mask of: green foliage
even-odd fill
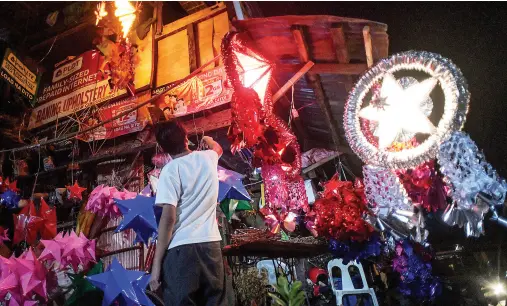
[[[272,299],[274,305],[279,306],[300,306],[304,304],[305,300],[305,293],[301,289],[302,285],[301,281],[295,281],[290,287],[286,276],[280,276],[276,285],[272,285],[277,294],[269,293],[268,294]]]

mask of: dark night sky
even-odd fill
[[[485,153],[487,159],[503,177],[507,177],[507,128],[505,123],[507,112],[506,96],[507,92],[507,4],[502,2],[315,2],[258,2],[266,17],[282,15],[330,15],[359,18],[386,23],[390,40],[390,53],[411,50],[423,50],[438,53],[451,59],[462,71],[467,79],[472,97],[465,130]]]

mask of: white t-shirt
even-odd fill
[[[216,210],[219,186],[217,168],[219,156],[215,151],[208,150],[204,151],[195,151],[187,155],[174,159],[162,169],[157,187],[156,204],[161,205],[167,204],[176,206],[177,219],[173,231],[173,235],[168,250],[181,245],[217,241],[221,241],[220,235],[216,218]]]

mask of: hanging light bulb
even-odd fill
[[[133,25],[136,18],[135,14],[136,10],[134,6],[127,0],[116,0],[115,3],[116,10],[115,11],[115,15],[119,20],[122,26],[123,38],[127,39],[127,36],[130,30]]]

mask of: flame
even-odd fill
[[[106,7],[106,3],[104,2],[102,2],[97,5],[97,9],[95,12],[96,17],[97,17],[96,21],[96,25],[98,25],[99,21],[104,18],[104,17],[108,15],[108,13],[105,9]]]
[[[128,33],[133,25],[136,18],[135,14],[136,10],[134,6],[127,0],[115,0],[115,7],[116,5],[115,15],[119,20],[122,26],[123,38],[127,38]]]

